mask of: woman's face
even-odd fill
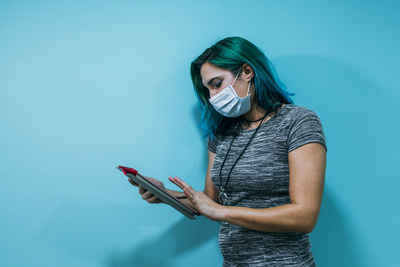
[[[202,78],[202,82],[204,87],[208,88],[210,96],[210,98],[217,94],[227,86],[235,81],[235,76],[228,70],[220,68],[210,63],[206,62],[201,66],[200,70],[200,74]],[[247,94],[249,83],[253,75],[253,71],[248,64],[244,64],[233,86],[234,89],[239,97],[245,97]],[[251,85],[250,92],[252,92],[253,85]]]

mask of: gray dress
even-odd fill
[[[228,198],[225,205],[255,208],[265,208],[283,205],[290,203],[289,192],[289,178],[288,153],[293,150],[305,144],[313,142],[321,143],[326,148],[325,138],[321,123],[316,113],[309,109],[292,104],[286,104],[270,119],[262,125],[236,164],[232,171],[226,190]],[[219,243],[224,261],[223,266],[315,266],[314,258],[312,253],[308,234],[297,232],[264,232],[252,230],[225,222],[221,222],[219,237]],[[208,139],[208,149],[216,154],[211,173],[212,180],[217,189],[221,188],[219,174],[222,163],[232,139],[232,136],[217,136],[214,140]],[[256,129],[241,129],[239,134],[235,138],[222,170],[222,184],[225,184],[229,171],[240,153]]]

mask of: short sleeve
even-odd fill
[[[209,150],[214,153],[216,153],[217,142],[216,138],[213,138],[213,140],[210,136],[208,139],[208,150]]]
[[[322,144],[325,148],[327,152],[326,142],[324,133],[320,119],[316,113],[309,109],[303,109],[296,114],[289,131],[287,143],[288,145],[288,152],[290,152],[297,148],[301,146],[309,143],[316,142]]]

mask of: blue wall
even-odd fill
[[[199,190],[203,189],[207,160],[207,149],[198,127],[199,115],[189,73],[190,62],[206,48],[221,38],[234,35],[245,37],[261,48],[271,60],[290,91],[296,93],[295,103],[313,109],[321,118],[327,139],[328,161],[323,203],[317,227],[311,234],[312,247],[318,266],[394,266],[398,264],[399,214],[398,210],[400,177],[395,156],[399,146],[399,89],[399,3],[394,1],[305,1],[191,1],[66,1],[0,1],[0,266],[83,266],[125,267],[130,266],[221,266],[222,260],[218,245],[218,223],[201,218],[192,222],[167,206],[146,204],[115,166],[120,164],[135,167],[143,174],[161,179],[172,188],[167,176],[179,176]]]

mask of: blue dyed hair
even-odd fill
[[[223,69],[229,70],[235,77],[239,68],[245,63],[249,64],[254,70],[254,76],[251,80],[255,87],[254,101],[268,113],[276,110],[284,103],[288,104],[294,101],[289,97],[295,95],[287,91],[285,86],[280,80],[271,62],[259,48],[247,40],[241,37],[227,37],[217,42],[206,50],[192,62],[190,70],[192,82],[198,99],[201,113],[201,120],[200,125],[204,133],[204,137],[210,136],[212,139],[218,134],[227,134],[231,125],[243,119],[243,116],[231,118],[219,114],[209,102],[209,90],[203,86],[200,71],[201,66],[207,62]]]

